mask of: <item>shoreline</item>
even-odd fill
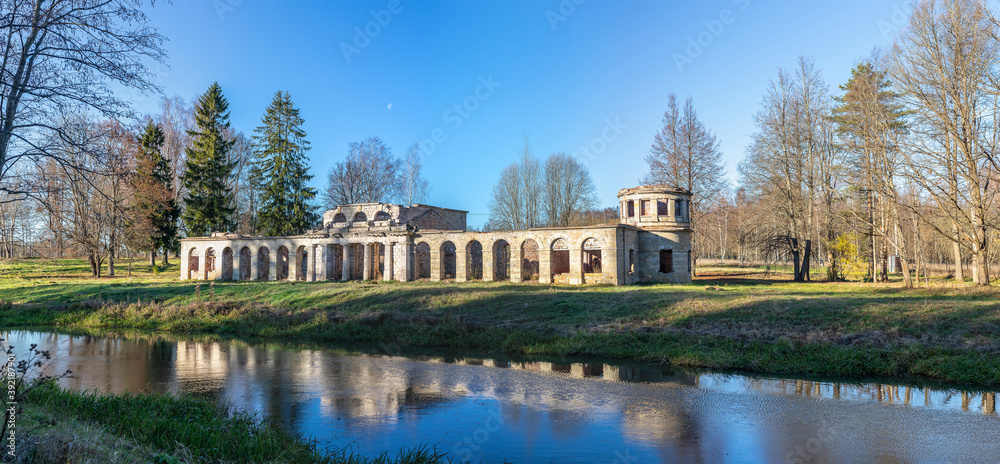
[[[748,269],[708,270],[693,283],[622,286],[567,286],[520,283],[444,282],[244,282],[180,281],[168,276],[137,272],[134,277],[105,280],[74,277],[72,269],[44,272],[46,263],[30,263],[23,272],[0,280],[0,329],[51,328],[58,330],[133,330],[188,335],[216,335],[292,341],[390,343],[411,347],[461,348],[509,355],[590,357],[765,375],[820,376],[853,379],[876,378],[904,382],[929,382],[995,389],[1000,387],[1000,290],[940,282],[930,289],[904,289],[894,284],[787,282],[756,270],[756,278],[748,278]]]

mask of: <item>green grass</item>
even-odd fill
[[[236,463],[403,464],[444,463],[443,455],[425,447],[401,451],[393,458],[387,452],[375,459],[360,457],[343,450],[326,453],[318,449],[316,443],[279,427],[266,420],[240,413],[230,414],[206,400],[157,394],[128,394],[106,395],[72,392],[50,385],[31,391],[26,410],[24,427],[32,432],[21,440],[31,445],[32,462],[71,462]]]
[[[34,260],[0,264],[0,323],[4,328],[38,326],[72,329],[132,329],[321,341],[393,341],[413,346],[465,347],[519,354],[584,355],[669,363],[680,366],[747,370],[764,373],[923,379],[988,387],[1000,387],[1000,292],[937,280],[930,289],[903,289],[897,284],[847,283],[790,283],[782,273],[765,276],[757,270],[703,269],[713,277],[701,278],[691,285],[591,286],[560,286],[500,283],[246,282],[180,282],[176,266],[154,276],[147,266],[134,266],[133,277],[95,279],[80,277],[84,262]]]

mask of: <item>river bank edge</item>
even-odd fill
[[[292,311],[259,304],[248,305],[216,300],[205,300],[182,303],[88,301],[83,303],[18,305],[0,304],[1,329],[124,330],[181,335],[212,335],[305,342],[365,343],[376,344],[388,355],[407,347],[467,349],[510,355],[580,356],[669,365],[675,367],[733,371],[765,375],[834,377],[848,379],[875,378],[914,383],[930,382],[986,389],[1000,388],[1000,356],[993,356],[973,346],[965,349],[928,345],[908,341],[883,343],[859,342],[845,346],[823,341],[696,335],[667,327],[603,327],[599,330],[567,328],[564,324],[527,323],[495,323],[448,310],[435,312],[375,309],[345,316],[336,311]],[[395,301],[394,306],[407,306],[405,301]]]

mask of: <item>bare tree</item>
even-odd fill
[[[241,132],[229,128],[225,136],[233,142],[228,154],[230,161],[234,166],[232,175],[228,183],[234,194],[233,205],[235,212],[237,233],[248,235],[256,235],[258,231],[258,213],[261,202],[261,193],[264,186],[261,182],[262,174],[256,164],[256,148],[252,139]]]
[[[85,255],[90,263],[92,275],[99,278],[103,264],[107,259],[109,275],[114,275],[114,261],[125,242],[124,227],[129,215],[131,192],[128,186],[128,177],[134,170],[135,136],[114,120],[97,123],[81,113],[69,113],[59,117],[57,139],[49,143],[50,148],[57,156],[43,159],[36,173],[36,184],[45,186],[45,193],[64,195],[64,201],[48,201],[43,197],[40,203],[54,219],[49,223],[65,228],[60,232]]]
[[[543,207],[546,219],[546,226],[570,226],[579,222],[584,212],[595,208],[597,203],[597,191],[590,173],[586,166],[579,161],[563,153],[556,153],[549,156],[544,163],[544,194]]]
[[[762,242],[763,247],[773,254],[783,247],[792,258],[795,281],[810,281],[810,259],[813,252],[813,242],[822,235],[818,219],[823,192],[835,188],[836,179],[832,174],[832,164],[836,158],[836,151],[833,145],[827,87],[811,59],[801,58],[794,74],[780,69],[777,80],[773,80],[762,103],[762,108],[755,117],[756,132],[746,158],[739,166],[743,184],[747,191],[771,207],[776,214],[768,221],[761,223],[761,227],[769,226],[770,230],[757,229],[756,235]]]
[[[672,94],[668,97],[667,109],[662,120],[663,126],[655,136],[650,152],[646,159],[650,170],[641,181],[647,184],[664,184],[682,188],[692,192],[691,215],[690,219],[693,229],[700,218],[703,208],[720,199],[720,192],[726,188],[725,169],[722,163],[720,145],[715,135],[699,118],[690,97],[684,102],[683,108],[679,107],[676,95]],[[692,244],[693,252],[692,275],[695,271],[699,249],[696,241]]]
[[[398,186],[400,163],[393,155],[391,150],[379,137],[369,137],[360,142],[353,142],[349,145],[348,154],[345,160],[337,163],[331,170],[328,176],[328,183],[322,198],[327,208],[332,209],[341,204],[387,202],[393,199]]]
[[[526,136],[523,147],[519,154],[519,162],[511,164],[502,171],[499,179],[493,190],[489,204],[490,212],[488,227],[494,230],[521,230],[536,227],[541,224],[541,218],[544,190],[542,183],[542,169],[539,161],[532,156],[530,144]]]
[[[409,148],[405,159],[401,161],[399,176],[399,185],[397,195],[400,202],[405,205],[409,205],[426,201],[430,192],[430,188],[428,182],[422,175],[422,161],[420,155],[419,144],[415,143]]]
[[[140,7],[146,2],[139,0],[0,0],[0,55],[0,184],[0,188],[10,193],[28,194],[34,191],[33,184],[9,177],[18,161],[24,158],[45,157],[56,158],[63,154],[62,146],[74,137],[50,137],[47,132],[58,132],[62,129],[53,123],[64,108],[85,107],[109,118],[131,115],[131,111],[126,103],[113,95],[110,83],[145,92],[158,91],[146,63],[161,63],[165,56],[162,46],[164,38],[148,25],[148,21]],[[48,142],[57,139],[62,143],[52,146]],[[58,158],[65,165],[69,160]]]
[[[907,105],[914,110],[912,121],[913,134],[903,153],[913,178],[932,198],[940,214],[950,220],[950,230],[935,221],[928,221],[940,234],[953,241],[956,278],[962,279],[961,258],[963,248],[972,255],[974,283],[988,285],[989,231],[996,228],[994,210],[997,197],[997,161],[995,157],[1000,139],[1000,117],[998,113],[1000,48],[996,39],[998,30],[984,1],[976,0],[922,0],[915,5],[908,25],[894,45],[890,72]]]

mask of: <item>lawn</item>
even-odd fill
[[[735,369],[767,373],[927,379],[985,387],[1000,387],[1000,292],[947,281],[931,281],[931,288],[905,290],[897,283],[791,283],[784,271],[766,274],[757,269],[703,268],[703,275],[690,285],[588,286],[558,286],[534,284],[422,282],[400,283],[348,282],[179,282],[176,264],[156,275],[147,264],[133,264],[131,276],[125,276],[126,263],[119,263],[118,277],[95,279],[86,277],[87,267],[83,261],[24,260],[0,263],[0,327],[46,326],[73,329],[130,329],[337,341],[397,341],[416,346],[466,347],[523,354],[586,355],[669,363],[680,366]]]

